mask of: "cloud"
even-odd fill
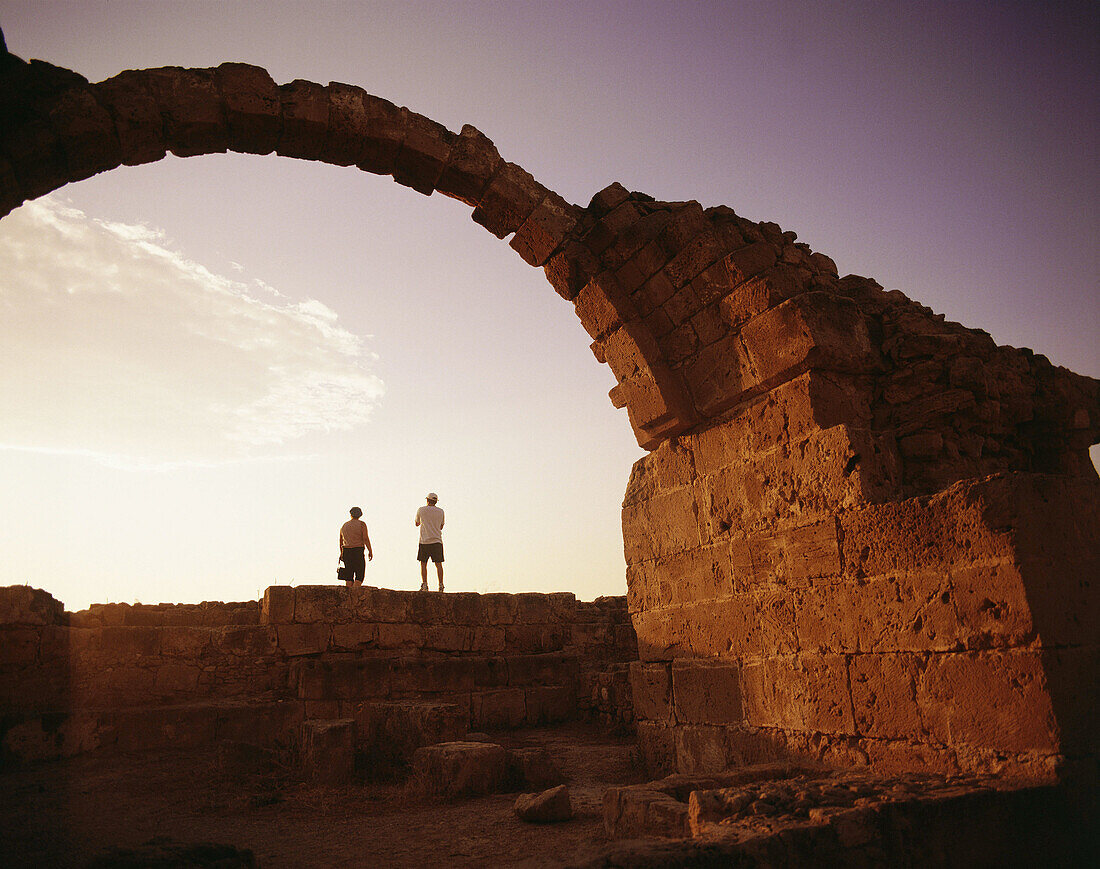
[[[385,391],[381,381],[368,367],[377,358],[365,348],[363,339],[340,326],[337,312],[315,299],[291,300],[263,282],[222,276],[183,256],[158,229],[94,219],[52,195],[24,205],[0,222],[0,448],[89,456],[116,467],[153,468],[279,458],[288,444],[311,433],[350,429],[365,423]]]

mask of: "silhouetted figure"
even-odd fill
[[[339,537],[340,561],[348,568],[352,570],[352,579],[345,580],[347,586],[361,586],[365,576],[365,566],[364,549],[367,559],[373,560],[373,555],[367,525],[360,519],[362,512],[360,508],[354,507],[349,511],[352,518],[341,526]]]
[[[420,591],[428,591],[427,574],[427,563],[430,558],[435,563],[439,584],[439,591],[443,593],[444,556],[442,538],[442,530],[444,523],[444,511],[437,506],[438,496],[434,493],[428,493],[425,506],[418,508],[414,525],[420,528],[420,539],[417,559],[420,563],[421,583]]]

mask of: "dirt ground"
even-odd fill
[[[515,793],[449,802],[426,800],[400,781],[324,788],[302,783],[289,768],[268,765],[260,771],[226,760],[224,750],[102,757],[90,756],[32,766],[0,775],[0,865],[7,867],[82,867],[113,849],[134,849],[158,837],[171,846],[214,843],[250,849],[263,869],[282,867],[552,866],[594,854],[607,842],[602,823],[601,798],[606,786],[642,781],[634,744],[608,736],[592,726],[576,725],[492,735],[507,747],[543,746],[567,776],[575,817],[566,823],[539,825],[520,822],[512,812]]]

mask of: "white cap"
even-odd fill
[[[434,501],[438,501],[438,495],[433,492],[429,492],[426,497],[427,500]]]

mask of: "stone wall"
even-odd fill
[[[73,754],[96,748],[133,748],[196,744],[226,737],[268,743],[287,742],[299,721],[316,718],[355,718],[363,740],[412,739],[463,735],[469,729],[509,727],[560,720],[594,712],[593,687],[608,666],[637,658],[637,647],[623,597],[579,603],[572,594],[440,594],[326,586],[270,587],[261,602],[145,606],[99,605],[71,614],[47,593],[23,585],[0,589],[0,730],[5,756],[31,758]]]
[[[716,768],[758,756],[811,755],[838,763],[944,769],[1008,769],[1043,774],[1096,763],[1095,738],[1085,725],[1097,695],[1096,556],[1100,525],[1100,483],[1086,451],[1100,439],[1100,381],[1060,369],[1032,351],[1005,347],[861,276],[840,276],[832,260],[774,224],[695,202],[663,202],[612,183],[582,207],[569,203],[502,156],[486,136],[467,124],[457,134],[423,116],[345,83],[275,82],[263,69],[233,62],[210,69],[134,69],[95,85],[70,70],[9,55],[0,48],[0,215],[65,184],[122,165],[231,150],[323,161],[387,176],[423,194],[440,193],[469,205],[472,219],[545,274],[591,336],[593,354],[616,375],[611,402],[626,409],[639,444],[652,452],[634,468],[622,510],[629,599],[642,657],[633,674],[635,713],[653,767]],[[465,655],[485,654],[506,627],[463,623],[410,640]],[[284,640],[317,655],[339,654],[353,638],[303,623],[285,623]],[[362,648],[395,641],[381,620]],[[522,641],[537,644],[557,635],[548,621]]]

